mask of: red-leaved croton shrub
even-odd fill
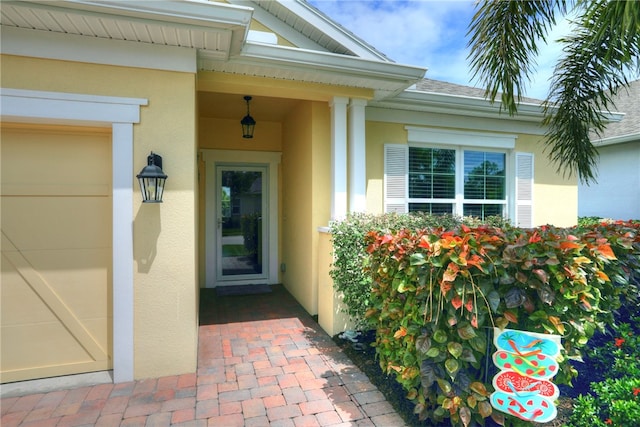
[[[372,232],[367,235],[370,270],[373,280],[371,304],[366,316],[376,330],[376,351],[383,371],[395,375],[407,392],[407,397],[415,402],[415,412],[421,420],[428,419],[439,422],[449,417],[452,425],[469,425],[474,419],[482,424],[488,416],[500,424],[518,424],[517,420],[492,410],[488,397],[492,390],[488,373],[490,363],[492,326],[562,335],[564,349],[559,372],[553,381],[568,384],[577,373],[566,358],[579,356],[580,350],[596,330],[612,320],[612,311],[620,307],[620,299],[628,294],[630,271],[618,258],[638,260],[640,224],[634,223],[601,224],[585,230],[556,228],[547,226],[531,230],[488,227],[469,228],[463,225],[454,230],[430,229],[415,231],[403,230],[394,234]]]

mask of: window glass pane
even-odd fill
[[[497,177],[487,176],[485,183],[485,195],[484,199],[489,200],[505,200],[505,177]]]
[[[449,203],[409,203],[409,212],[422,212],[429,213],[434,215],[451,214],[453,213],[453,204]]]
[[[455,175],[433,175],[433,191],[432,198],[446,198],[450,199],[455,197]]]
[[[455,150],[410,147],[409,152],[409,198],[455,198]]]
[[[505,161],[506,155],[502,153],[470,151],[464,151],[464,195],[465,199],[505,200]]]
[[[417,173],[413,173],[409,172],[409,198],[432,198],[433,191],[432,182],[432,174]]]
[[[491,216],[503,216],[504,205],[500,204],[463,204],[463,216],[471,216],[479,218],[483,220]]]
[[[505,176],[505,153],[487,152],[485,153],[485,161],[487,165],[491,166],[486,169],[487,175],[500,176]]]
[[[454,175],[455,173],[455,150],[443,149],[432,149],[433,155],[433,169],[435,173]]]

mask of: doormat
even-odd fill
[[[266,284],[257,284],[253,285],[248,285],[226,286],[219,286],[215,288],[217,296],[232,296],[251,295],[271,293],[272,291],[270,286]]]

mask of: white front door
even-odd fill
[[[205,277],[206,287],[265,283],[270,284],[278,283],[278,234],[277,230],[278,218],[277,173],[280,153],[250,152],[241,153],[223,150],[203,150],[203,158],[206,164],[206,180],[205,197],[206,201],[205,242]]]

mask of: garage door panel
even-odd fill
[[[105,354],[101,360],[93,357],[78,344],[59,323],[33,325],[29,327],[15,328],[3,328],[2,345],[20,343],[16,351],[3,355],[1,382],[9,382],[23,380],[27,378],[37,378],[97,371],[109,369],[111,365],[111,359]]]
[[[111,183],[111,153],[110,134],[108,130],[99,128],[43,127],[36,128],[25,125],[3,123],[2,136],[2,157],[11,158],[11,162],[3,162],[2,173],[3,194],[12,195],[4,189],[18,188],[27,189],[27,193],[18,194],[32,194],[31,188],[49,187],[59,189],[38,194],[64,194],[63,189],[75,192],[77,187],[92,186],[109,190]],[[110,191],[105,192],[96,194],[110,195]]]
[[[109,249],[100,248],[96,249],[85,249],[50,251],[33,251],[23,252],[23,255],[71,311],[80,319],[103,318],[108,316],[109,302],[111,298],[111,287],[109,286],[111,273],[107,264],[109,253]],[[77,268],[79,264],[83,268]]]
[[[63,187],[59,185],[54,185],[43,183],[26,185],[7,183],[3,183],[1,187],[3,195],[10,196],[33,196],[52,195],[78,197],[79,196],[93,196],[108,197],[111,193],[111,187],[108,185],[99,185],[83,184],[70,187]]]
[[[14,266],[3,253],[2,258],[2,283],[0,287],[0,298],[2,302],[7,302],[11,301],[13,303],[3,303],[0,317],[3,333],[5,327],[34,323],[38,324],[56,321],[55,316],[44,304],[40,297],[32,290],[24,279],[18,272]]]
[[[67,127],[26,129],[19,126],[14,127],[2,125],[1,162],[2,186],[1,221],[2,236],[1,329],[0,380],[4,382],[108,369],[111,365],[112,343],[112,255],[111,138],[108,132]]]
[[[59,364],[73,364],[107,359],[106,352],[96,357],[92,355],[77,342],[59,322],[51,322],[3,328],[3,334],[2,341],[4,346],[5,341],[18,346],[17,351],[13,351],[3,356],[3,365],[7,370],[26,369],[32,366],[49,366]]]
[[[111,224],[111,198],[79,197],[3,197],[2,204],[2,224],[7,236],[14,245],[24,251],[41,250],[53,250],[81,248],[111,247],[111,232],[110,227],[96,227],[95,223],[106,224]]]

